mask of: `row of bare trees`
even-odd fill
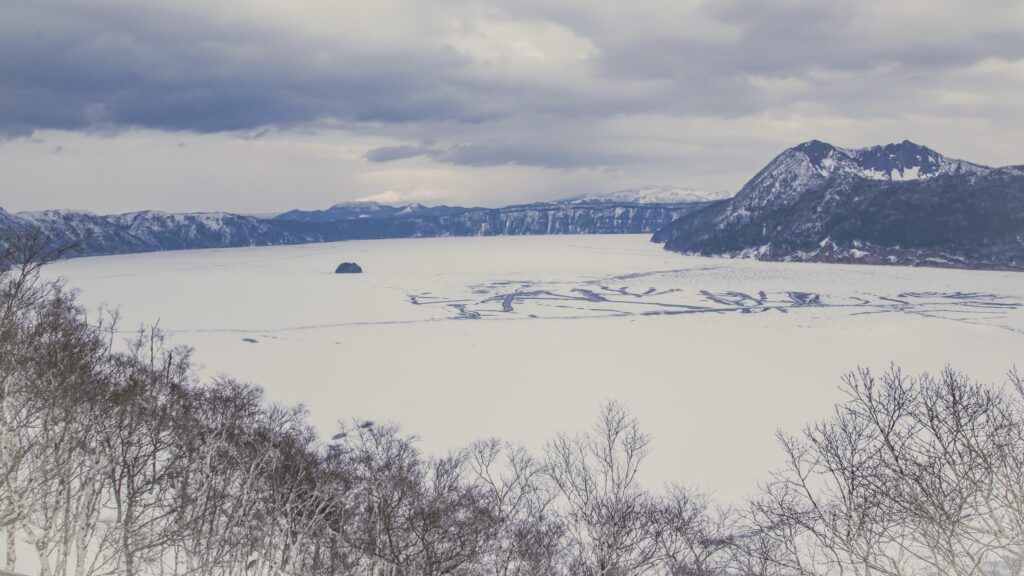
[[[830,418],[794,436],[779,435],[787,460],[747,505],[727,508],[681,485],[649,492],[637,480],[652,442],[625,408],[613,401],[603,406],[592,430],[555,437],[539,454],[497,439],[483,440],[438,458],[421,453],[416,438],[389,424],[351,422],[326,441],[317,437],[302,409],[268,404],[259,388],[228,379],[200,382],[187,349],[168,347],[157,330],[141,330],[125,344],[116,329],[116,314],[91,319],[60,282],[44,280],[38,272],[45,253],[0,273],[0,525],[10,572],[29,561],[45,576],[173,574],[189,575],[548,576],[682,576],[941,575],[1024,574],[1024,383],[1012,373],[1006,387],[984,386],[948,369],[935,377],[909,377],[895,368],[878,378],[864,370],[845,378],[846,399]],[[35,558],[19,560],[16,543],[29,543]]]
[[[843,389],[848,396],[830,419],[807,428],[800,437],[778,435],[789,464],[776,474],[751,509],[750,524],[766,549],[765,559],[786,570],[801,574],[922,575],[1024,574],[1024,380],[1011,372],[1008,386],[1001,388],[979,384],[947,368],[938,376],[910,377],[894,367],[877,379],[866,369],[845,377]]]

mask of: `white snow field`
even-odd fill
[[[50,272],[67,278],[91,309],[103,303],[119,306],[127,327],[158,321],[177,344],[191,345],[207,374],[229,374],[264,386],[271,400],[305,404],[322,434],[332,433],[339,419],[394,420],[421,437],[427,451],[442,452],[483,436],[499,436],[538,449],[557,432],[588,427],[602,401],[615,397],[628,405],[656,438],[643,480],[650,488],[673,480],[708,489],[725,502],[752,495],[769,470],[783,463],[774,435],[778,428],[791,432],[830,413],[842,374],[860,365],[881,371],[894,361],[912,372],[941,370],[946,363],[981,380],[1000,382],[1014,364],[1024,367],[1024,273],[757,262],[689,257],[667,252],[644,236],[554,236],[378,240],[312,245],[173,252],[75,259],[50,266]],[[342,260],[362,265],[363,275],[333,274]]]

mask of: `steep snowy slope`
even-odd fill
[[[692,254],[753,257],[764,260],[855,262],[986,268],[1024,268],[1024,175],[1018,167],[992,168],[944,156],[928,148],[910,142],[853,150],[844,149],[813,140],[784,151],[749,181],[733,199],[685,216],[662,229],[653,238],[668,249]]]

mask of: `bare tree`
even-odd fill
[[[179,512],[176,521],[181,534],[170,559],[175,574],[244,573],[245,569],[254,570],[259,562],[269,563],[275,554],[271,545],[264,537],[267,523],[266,480],[282,462],[274,446],[281,429],[294,419],[280,412],[269,413],[263,403],[263,393],[258,388],[223,379],[207,387],[193,390],[190,400],[190,425],[182,439],[185,461],[178,486],[174,494]]]
[[[495,576],[520,576],[550,574],[555,573],[562,547],[563,527],[557,520],[551,506],[556,494],[541,463],[535,460],[525,448],[494,439],[476,441],[468,448],[468,460],[474,482],[478,488],[493,525],[493,540],[483,561],[483,568]]]
[[[636,478],[640,466],[648,452],[651,439],[641,431],[637,420],[622,406],[613,401],[603,406],[597,423],[590,433],[573,436],[562,434],[547,446],[547,472],[559,491],[562,517],[566,527],[570,560],[569,570],[573,573],[591,576],[625,576],[644,573],[654,565],[658,557],[659,528],[656,504],[653,498],[638,485]]]
[[[28,489],[28,505],[21,527],[35,547],[44,573],[65,574],[73,561],[75,574],[86,574],[89,550],[99,518],[103,491],[103,474],[107,461],[99,445],[99,433],[108,412],[108,381],[104,359],[108,353],[105,340],[88,324],[69,296],[58,290],[40,310],[32,352],[23,365],[24,374],[32,383],[33,393],[22,400],[34,416],[17,431],[21,444],[26,447],[23,470]]]
[[[729,572],[734,537],[735,523],[731,512],[726,509],[714,506],[708,496],[675,485],[670,486],[659,508],[660,535],[662,562],[666,576],[720,576]]]
[[[999,553],[1006,558],[1010,569],[1020,576],[1024,575],[1024,379],[1015,370],[1010,372],[1008,379],[1013,389],[1009,409],[997,420],[1000,433],[995,441],[976,443],[974,449],[988,456],[987,461],[993,470],[990,481],[984,476],[972,477],[972,484],[980,500],[980,513],[976,523],[972,527],[986,535],[998,548]]]
[[[346,479],[339,487],[339,496],[352,512],[350,527],[344,531],[346,540],[366,558],[365,572],[389,576],[405,576],[409,575],[442,576],[468,570],[479,562],[491,538],[493,524],[479,490],[465,479],[465,454],[459,453],[432,460],[423,459],[414,444],[414,438],[401,435],[398,427],[367,422],[357,424],[336,435],[331,460]]]
[[[788,457],[788,467],[776,475],[754,508],[762,536],[778,535],[775,562],[797,572],[910,575],[924,573],[957,576],[981,575],[1012,560],[1019,571],[1021,547],[1019,500],[1020,458],[1021,411],[1001,390],[973,382],[948,368],[937,378],[927,375],[912,379],[894,367],[877,380],[867,369],[847,376],[843,384],[849,400],[837,407],[832,419],[807,428],[800,439],[779,435]]]
[[[96,520],[97,472],[101,463],[91,442],[91,426],[98,409],[97,396],[101,396],[102,360],[107,352],[101,335],[105,327],[91,325],[60,282],[41,278],[40,268],[71,249],[58,247],[44,234],[33,232],[6,238],[0,264],[0,356],[0,520],[6,536],[6,569],[15,570],[17,563],[15,543],[19,530],[31,540],[39,555],[43,571],[64,573],[76,546],[79,551],[75,573],[83,573],[83,549]]]
[[[129,352],[113,356],[114,379],[111,394],[111,410],[107,415],[101,445],[109,460],[108,487],[111,492],[110,510],[113,520],[110,526],[116,545],[112,550],[125,576],[134,576],[162,563],[164,551],[181,536],[174,523],[179,512],[172,497],[186,460],[181,441],[188,423],[186,395],[194,380],[189,351],[183,348],[165,348],[163,336],[155,328],[141,332],[131,343]]]
[[[306,422],[305,409],[283,408],[271,408],[267,416],[266,441],[262,448],[270,457],[261,472],[260,514],[264,565],[267,574],[310,574],[314,557],[315,533],[325,529],[330,507],[329,496],[320,489],[319,480],[320,456],[314,431]],[[253,573],[254,565],[247,573]]]

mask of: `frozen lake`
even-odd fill
[[[204,370],[262,384],[271,399],[307,405],[319,430],[330,434],[339,418],[395,421],[420,436],[428,450],[443,451],[483,436],[499,436],[537,449],[556,432],[588,426],[605,398],[625,401],[657,439],[644,475],[648,486],[677,480],[709,489],[726,501],[749,495],[766,472],[782,463],[773,433],[780,428],[793,432],[830,412],[842,374],[861,365],[882,371],[893,361],[914,372],[952,366],[980,379],[1000,382],[1014,364],[1024,367],[1024,273],[771,263],[687,257],[666,252],[643,236],[555,236],[376,240],[313,245],[174,252],[78,259],[54,264],[49,271],[67,278],[90,309],[104,303],[119,306],[127,327],[158,321],[176,343],[193,346]],[[358,261],[365,274],[333,275],[340,261]]]

